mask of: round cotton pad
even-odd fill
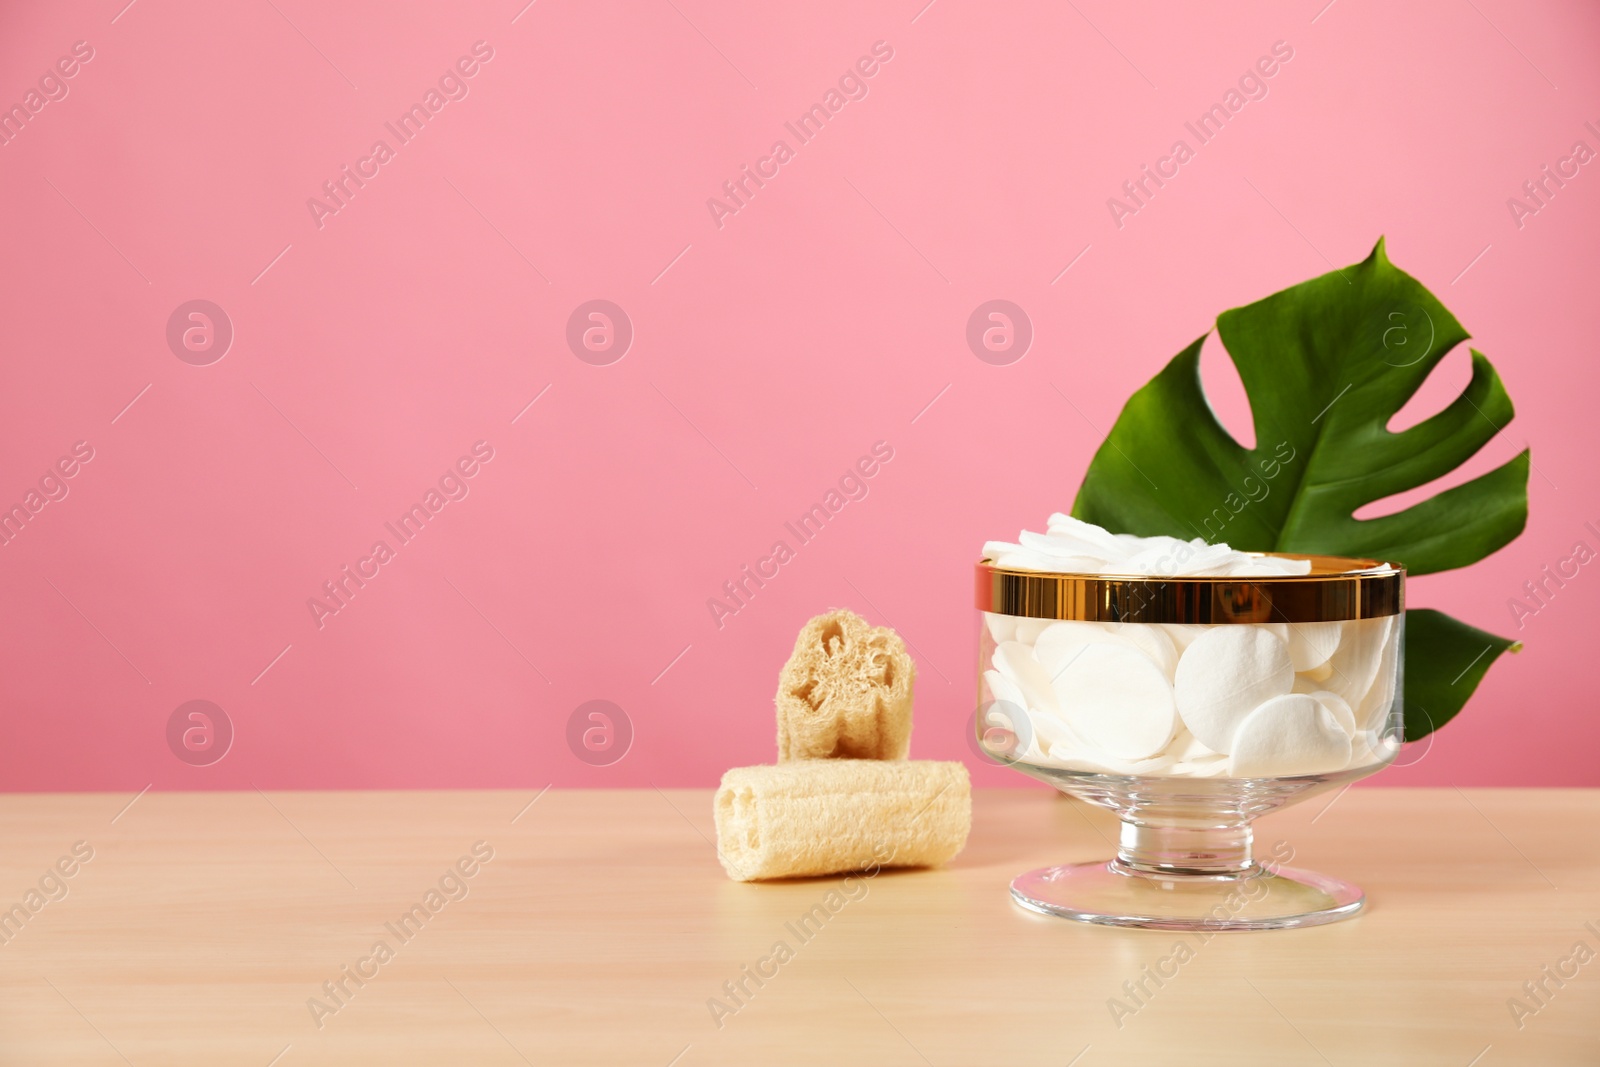
[[[1294,683],[1294,673],[1285,642],[1263,627],[1248,625],[1217,625],[1195,638],[1183,653],[1176,670],[1174,684],[1178,710],[1191,733],[1205,746],[1219,752],[1230,754],[1235,730],[1247,715],[1267,700],[1290,693]]]
[[[1340,644],[1328,661],[1333,673],[1323,687],[1336,691],[1355,709],[1361,709],[1364,698],[1372,687],[1392,632],[1394,615],[1377,618],[1348,621],[1341,624],[1343,632]]]
[[[1083,745],[1058,715],[1042,709],[1035,700],[1031,707],[1029,699],[1023,688],[997,670],[983,671],[983,680],[994,703],[984,709],[986,726],[1002,725],[1011,730],[1021,740],[1026,740],[1028,747],[1020,755],[1041,755],[1048,751],[1050,744]],[[995,722],[997,714],[1008,721],[1002,723]],[[1015,717],[1025,718],[1026,723],[1011,721]]]
[[[1354,737],[1357,731],[1354,713],[1347,702],[1337,694],[1326,690],[1319,690],[1309,694],[1331,713],[1347,735]]]
[[[1303,672],[1322,667],[1339,646],[1343,629],[1341,622],[1325,622],[1297,623],[1286,626],[1289,655],[1295,671]]]
[[[1021,687],[997,670],[988,670],[983,672],[982,677],[990,699],[988,703],[1013,706],[1027,711],[1027,698]],[[1010,713],[1002,706],[1002,712]]]
[[[986,670],[982,675],[987,697],[978,709],[977,729],[981,748],[992,756],[998,755],[1013,760],[1041,757],[1047,751],[1039,742],[1033,722],[1036,716],[1029,711],[1026,697],[1021,688],[996,670]]]
[[[1034,657],[1032,649],[1018,641],[1008,641],[997,646],[993,656],[994,665],[1001,674],[1021,688],[1026,697],[1026,703],[1029,708],[1055,711],[1059,710],[1055,695],[1051,687],[1049,675]]]
[[[1026,618],[1017,620],[1014,639],[1024,644],[1031,646],[1035,644],[1042,633],[1056,624],[1050,620]]]
[[[1196,624],[1188,624],[1169,623],[1165,624],[1147,624],[1158,627],[1171,639],[1177,652],[1181,655],[1194,640],[1209,628]]]
[[[1125,623],[1112,625],[1108,630],[1115,636],[1137,647],[1149,657],[1169,680],[1173,677],[1179,655],[1172,639],[1160,624]]]
[[[990,635],[996,644],[1015,639],[1018,620],[1014,617],[995,613],[984,613],[985,623]]]
[[[1324,682],[1333,677],[1334,672],[1331,663],[1326,662],[1318,666],[1299,673],[1304,679],[1316,683]]]
[[[1034,644],[1034,654],[1052,680],[1079,654],[1084,647],[1092,643],[1119,643],[1109,630],[1097,623],[1080,621],[1057,621],[1039,634]]]
[[[1229,757],[1218,755],[1205,760],[1191,761],[1180,761],[1172,765],[1170,772],[1173,776],[1186,777],[1217,777],[1226,775],[1228,771]]]
[[[1343,769],[1349,764],[1352,750],[1351,741],[1331,712],[1309,695],[1293,694],[1268,700],[1249,714],[1240,724],[1234,737],[1230,766],[1230,776],[1248,778],[1326,773]]]
[[[1177,724],[1172,688],[1164,675],[1146,655],[1135,648],[1114,643],[1088,643],[1054,678],[1053,687],[1064,716],[1073,730],[1106,755],[1122,761],[1146,760],[1160,752],[1172,738]]]
[[[1096,773],[1129,776],[1162,774],[1176,765],[1170,757],[1162,756],[1144,760],[1128,761],[1101,754],[1089,755],[1067,754],[1059,756],[1065,768]],[[1059,750],[1052,748],[1052,757],[1058,757]]]
[[[1357,717],[1359,728],[1366,730],[1381,730],[1394,702],[1396,683],[1398,679],[1398,641],[1392,628],[1387,631],[1384,648],[1374,680],[1360,704]]]
[[[1171,751],[1179,762],[1203,761],[1208,759],[1223,758],[1223,754],[1214,751],[1194,737],[1190,731],[1180,725],[1171,744]]]
[[[1088,746],[1073,732],[1068,724],[1058,715],[1040,711],[1034,711],[1029,713],[1029,724],[1034,736],[1034,747],[1042,752],[1055,753],[1088,751]]]

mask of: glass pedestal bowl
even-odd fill
[[[1102,576],[1011,571],[980,562],[976,594],[981,624],[976,740],[982,753],[1119,816],[1118,852],[1111,860],[1027,871],[1012,882],[1012,897],[1025,909],[1090,923],[1181,930],[1259,930],[1316,925],[1351,917],[1363,907],[1363,891],[1335,878],[1282,865],[1294,852],[1284,841],[1258,855],[1251,826],[1257,817],[1371,774],[1392,762],[1402,742],[1403,569],[1374,561],[1300,556],[1312,562],[1305,576],[1261,578]]]

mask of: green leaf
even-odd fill
[[[1412,741],[1427,735],[1454,717],[1485,675],[1491,663],[1504,651],[1519,652],[1521,644],[1468,625],[1433,609],[1411,609],[1407,611],[1405,635],[1405,740]]]
[[[1469,337],[1456,319],[1423,285],[1389,263],[1381,238],[1368,259],[1219,315],[1217,330],[1250,399],[1257,447],[1245,449],[1220,424],[1204,396],[1199,370],[1202,335],[1130,399],[1087,470],[1073,514],[1117,532],[1203,537],[1239,548],[1366,557],[1402,563],[1412,576],[1465,566],[1499,549],[1521,533],[1527,518],[1528,452],[1483,475],[1390,515],[1358,521],[1353,513],[1365,505],[1424,485],[1460,467],[1513,418],[1513,406],[1491,363],[1474,349],[1470,384],[1445,410],[1404,431],[1392,434],[1386,427],[1445,355]],[[1433,613],[1410,612],[1407,625],[1406,685],[1427,684],[1428,709],[1416,722],[1421,736],[1457,712],[1491,662],[1512,643]],[[1489,651],[1458,682],[1442,690],[1431,683],[1462,652],[1456,671],[1488,644]]]

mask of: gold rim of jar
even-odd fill
[[[976,565],[976,606],[981,610],[1002,615],[1057,620],[1217,625],[1346,621],[1397,615],[1404,610],[1404,567],[1375,560],[1286,553],[1262,553],[1273,557],[1311,561],[1311,571],[1307,575],[1258,578],[1218,577],[1165,577],[1036,572],[1001,568],[984,559]]]

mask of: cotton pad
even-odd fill
[[[1173,764],[1169,771],[1172,776],[1193,777],[1216,777],[1226,775],[1229,770],[1229,756],[1215,755],[1202,760],[1180,761]]]
[[[1393,703],[1398,675],[1398,642],[1391,631],[1385,645],[1374,680],[1358,707],[1357,722],[1362,730],[1378,730],[1382,728]]]
[[[1059,713],[1060,708],[1052,689],[1049,675],[1034,657],[1032,650],[1026,645],[1016,641],[1008,641],[997,646],[993,656],[994,664],[1001,674],[1020,688],[1024,695],[1026,707]]]
[[[1240,723],[1232,743],[1230,774],[1234,777],[1250,778],[1323,773],[1341,770],[1349,764],[1352,750],[1351,741],[1331,712],[1311,696],[1292,694],[1271,699],[1257,707]]]
[[[1170,750],[1179,762],[1195,762],[1226,758],[1223,754],[1216,752],[1198,741],[1186,727],[1180,726],[1170,746]]]
[[[1334,675],[1333,669],[1330,663],[1325,663],[1298,673],[1307,680],[1318,683],[1325,682]]]
[[[1119,553],[1114,547],[1106,550],[1085,544],[1072,537],[1053,534],[1041,534],[1024,531],[1019,538],[1018,547],[1030,552],[1068,564],[1060,569],[1078,572],[1086,570],[1100,571],[1108,558],[1114,558]]]
[[[1117,760],[1145,760],[1159,753],[1172,739],[1177,723],[1172,687],[1157,666],[1138,649],[1121,644],[1095,643],[1087,644],[1054,678],[1053,685],[1057,701],[1069,726],[1086,741]]]
[[[978,731],[982,748],[991,754],[1014,760],[1039,757],[1046,750],[1038,744],[1033,722],[1022,689],[996,670],[987,670],[982,675],[988,699],[979,710]],[[997,738],[989,732],[997,729],[1009,732],[1013,740],[1008,743],[1003,736]]]
[[[1222,625],[1209,628],[1192,642],[1180,658],[1175,674],[1174,687],[1178,710],[1189,730],[1201,743],[1218,752],[1230,753],[1235,731],[1246,716],[1269,699],[1289,694],[1296,680],[1285,642],[1263,627],[1248,625]]]
[[[1026,618],[1017,620],[1015,639],[1026,645],[1033,646],[1044,631],[1056,624],[1051,620]]]
[[[1356,721],[1354,714],[1348,703],[1336,693],[1320,689],[1309,694],[1330,712],[1347,735],[1354,737],[1357,732]]]
[[[1136,649],[1145,654],[1170,681],[1178,659],[1177,650],[1159,625],[1127,624],[1106,625],[1077,621],[1054,622],[1035,642],[1035,655],[1053,679],[1087,644],[1098,643],[1117,644]]]
[[[980,710],[983,717],[981,725],[984,729],[999,727],[1010,731],[1017,739],[1016,750],[1006,754],[1010,759],[1045,759],[1053,745],[1076,751],[1087,747],[1059,715],[1041,709],[1036,702],[1030,706],[1029,698],[1022,688],[997,670],[987,670],[982,677],[990,701]]]
[[[1039,642],[1069,640],[1086,641],[1105,638],[1120,631],[1121,627],[1092,621],[1074,620],[1045,621],[1045,627],[1038,633],[1033,642],[1037,648]]]
[[[1315,622],[1286,625],[1289,654],[1295,671],[1305,672],[1324,666],[1340,644],[1344,626],[1339,622]]]
[[[989,704],[1001,704],[1003,712],[1012,707],[1022,708],[1025,712],[1027,706],[1027,698],[1021,687],[997,670],[990,669],[983,672],[982,678],[990,699],[986,704],[986,711]]]
[[[1172,639],[1159,624],[1126,623],[1115,626],[1111,632],[1120,639],[1136,647],[1152,660],[1166,678],[1171,679],[1175,671],[1179,656]]]
[[[985,625],[991,637],[996,644],[1015,639],[1018,619],[1012,616],[993,613],[985,613]]]
[[[1045,753],[1054,750],[1085,751],[1089,747],[1060,716],[1045,712],[1030,712],[1029,717],[1029,725],[1033,733],[1034,747]]]
[[[1227,544],[1210,544],[1198,537],[1187,541],[1165,536],[1144,537],[1114,533],[1058,512],[1049,517],[1046,534],[1022,532],[1017,543],[993,541],[984,543],[984,557],[1000,568],[1051,573],[1117,574],[1177,576],[1273,577],[1308,574],[1311,566],[1308,560],[1278,558],[1230,548]]]
[[[1161,774],[1170,770],[1175,764],[1169,755],[1140,760],[1121,760],[1102,754],[1083,755],[1073,754],[1060,757],[1060,764],[1067,769],[1118,775],[1146,775]],[[1052,749],[1052,756],[1056,756],[1056,751]]]
[[[1099,556],[1062,555],[1058,553],[1001,542],[985,542],[983,556],[1001,568],[1045,572],[1068,573],[1098,573],[1105,567],[1105,561]]]
[[[1052,679],[1088,645],[1094,643],[1125,644],[1115,632],[1096,623],[1080,621],[1059,621],[1052,624],[1040,634],[1034,644],[1034,655]]]
[[[1159,627],[1172,641],[1177,652],[1181,655],[1194,640],[1209,628],[1196,624],[1166,623],[1168,624],[1149,624]]]
[[[1129,539],[1124,535],[1114,534],[1097,525],[1058,512],[1050,515],[1047,521],[1048,535],[1058,543],[1074,548],[1077,552],[1087,555],[1100,555],[1105,558],[1119,557],[1128,554]]]
[[[1354,708],[1360,708],[1364,697],[1372,686],[1392,632],[1394,616],[1349,621],[1341,624],[1343,631],[1340,645],[1328,661],[1333,673],[1324,687],[1338,692]]]

